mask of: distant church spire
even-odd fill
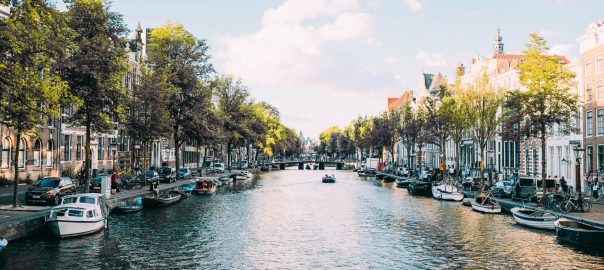
[[[502,38],[500,33],[500,29],[498,26],[497,33],[494,44],[493,45],[493,54],[495,55],[500,54],[504,54],[504,45],[502,42],[503,39]]]

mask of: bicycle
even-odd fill
[[[577,199],[573,198],[573,196],[567,196],[563,201],[559,203],[558,207],[562,212],[567,213],[573,211],[577,211],[579,208],[579,203]],[[583,212],[588,212],[591,210],[592,204],[590,199],[588,198],[583,198],[582,201],[582,208]]]

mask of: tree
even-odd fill
[[[409,167],[413,166],[411,163],[411,151],[415,144],[417,138],[419,125],[416,124],[416,115],[412,108],[410,103],[406,103],[400,110],[401,114],[401,119],[400,124],[398,127],[401,140],[402,144],[406,147],[407,157],[407,163]]]
[[[526,59],[519,65],[520,77],[520,83],[527,91],[517,90],[513,91],[508,95],[511,102],[519,106],[518,114],[529,119],[527,130],[529,134],[541,139],[541,172],[543,187],[545,192],[546,164],[546,141],[548,133],[556,124],[563,135],[577,130],[570,120],[579,112],[578,97],[570,92],[575,74],[566,68],[559,57],[546,54],[548,49],[546,41],[536,34],[531,34],[525,53]]]
[[[57,68],[58,60],[65,58],[68,50],[73,49],[69,40],[72,33],[67,27],[65,17],[52,6],[49,1],[39,0],[26,0],[22,1],[1,1],[0,4],[7,5],[11,8],[11,16],[0,20],[0,86],[0,112],[2,124],[15,129],[16,133],[15,150],[13,154],[14,184],[13,195],[13,208],[18,206],[18,196],[17,189],[19,178],[19,150],[22,136],[33,129],[38,124],[45,122],[48,116],[55,117],[59,115],[60,106],[66,95],[67,85],[61,78]]]
[[[148,165],[146,161],[147,152],[151,151],[150,143],[155,140],[168,135],[172,126],[169,114],[166,110],[158,110],[157,108],[166,108],[169,95],[165,90],[165,77],[155,75],[150,69],[142,68],[142,81],[140,87],[137,87],[132,94],[128,98],[127,102],[129,109],[125,122],[129,135],[136,141],[140,141],[142,145],[143,159],[143,172],[145,172]]]
[[[242,83],[241,81],[236,81],[230,76],[221,76],[212,81],[212,86],[213,90],[217,99],[217,106],[220,118],[222,119],[223,129],[225,131],[224,138],[227,144],[227,164],[229,171],[231,168],[231,157],[232,147],[242,140],[247,132],[247,125],[243,124],[249,116],[246,114],[250,112],[244,107],[249,106],[249,93],[247,89]]]
[[[481,185],[484,184],[484,159],[485,149],[488,142],[493,140],[497,134],[499,125],[506,116],[506,112],[499,112],[505,100],[505,90],[496,90],[490,82],[485,72],[470,85],[467,85],[460,99],[467,113],[468,120],[471,126],[470,131],[473,141],[479,145],[481,156]]]
[[[387,149],[391,156],[391,162],[393,166],[395,163],[394,154],[394,150],[396,143],[400,138],[398,126],[400,125],[401,119],[401,113],[398,109],[390,112],[385,112],[380,115],[374,119],[373,133],[373,137],[374,145],[383,148]]]
[[[209,62],[210,57],[208,53],[209,48],[205,41],[196,39],[193,35],[186,31],[182,25],[168,22],[163,27],[152,29],[150,40],[147,49],[148,62],[157,75],[166,77],[166,90],[169,94],[167,110],[172,120],[172,138],[174,142],[176,162],[176,178],[180,178],[180,149],[183,143],[188,139],[189,132],[187,132],[196,116],[194,110],[199,98],[203,97],[201,81],[206,80],[214,72],[213,67]]]
[[[431,142],[439,147],[441,151],[441,155],[443,166],[443,170],[446,162],[446,144],[449,140],[451,136],[451,130],[453,125],[452,118],[456,105],[454,101],[450,96],[450,94],[447,89],[446,84],[441,86],[442,91],[440,92],[438,97],[427,97],[424,104],[427,114],[427,125],[428,133],[431,134],[430,139]]]
[[[121,15],[109,10],[109,6],[98,0],[69,0],[67,13],[68,25],[76,34],[74,42],[78,49],[70,53],[62,72],[69,84],[71,92],[78,100],[78,108],[72,118],[74,124],[85,126],[86,130],[85,143],[86,160],[85,165],[85,190],[89,189],[90,183],[91,155],[90,144],[92,132],[106,132],[112,129],[121,116],[125,94],[125,90],[122,86],[122,79],[126,71],[126,43],[124,37],[127,31]]]
[[[452,87],[453,95],[449,97],[445,97],[446,103],[451,102],[449,113],[450,113],[450,127],[449,127],[451,139],[455,145],[455,152],[456,160],[455,162],[456,176],[459,176],[461,171],[460,168],[460,145],[461,141],[466,134],[470,126],[470,122],[468,120],[468,112],[466,107],[464,107],[463,100],[463,89],[460,80],[456,80]]]
[[[191,114],[192,118],[188,128],[184,130],[187,134],[186,137],[195,142],[198,150],[201,146],[206,145],[215,144],[222,137],[222,126],[221,119],[218,117],[216,109],[213,102],[212,103],[213,93],[209,84],[205,84],[196,92],[197,96],[193,99],[197,101],[193,104]]]

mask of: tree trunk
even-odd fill
[[[542,157],[541,158],[541,164],[542,168],[541,169],[542,173],[542,177],[543,195],[545,199],[546,191],[546,180],[545,182],[546,176],[546,135],[547,129],[545,125],[541,125],[541,153]]]
[[[446,141],[443,140],[443,142],[441,146],[442,164],[443,164],[442,169],[442,171],[443,179],[446,174],[447,174],[446,169]]]
[[[176,132],[174,133],[175,149],[175,165],[176,175],[176,179],[177,181],[180,177],[179,168],[180,170],[180,156],[179,158],[180,150],[180,143],[181,143],[178,137]]]
[[[85,164],[85,177],[84,192],[89,192],[89,189],[91,181],[91,165],[92,161],[91,144],[91,121],[89,116],[87,116],[86,121],[86,125],[85,146],[86,157]]]
[[[455,175],[457,179],[460,175],[460,164],[460,146],[459,142],[456,141],[455,144],[455,151],[456,161],[454,170],[456,171]]]
[[[229,171],[231,171],[231,157],[232,143],[230,140],[227,145],[227,166]]]
[[[422,148],[424,148],[420,145],[418,146],[417,159],[417,164],[419,168],[419,173],[422,173],[423,171],[423,167],[421,161],[422,163]]]
[[[143,141],[142,144],[142,150],[141,148],[143,155],[142,162],[140,161],[140,157],[137,158],[139,159],[138,161],[141,168],[141,172],[143,175],[143,186],[146,185],[146,177],[147,165],[145,161],[146,159],[146,155],[147,149],[149,149],[147,141]]]
[[[480,169],[481,187],[485,186],[484,185],[484,153],[486,145],[481,143],[480,146],[481,150],[480,148],[481,155],[480,160]]]
[[[19,174],[19,168],[18,164],[19,158],[19,152],[21,141],[22,131],[19,129],[17,129],[16,137],[15,148],[13,155],[14,179],[13,177],[13,206],[15,209],[18,205],[18,194]]]
[[[392,167],[396,167],[395,164],[394,150],[394,146],[392,146],[389,150],[391,154],[391,157]]]
[[[411,159],[411,145],[407,145],[406,147],[407,151],[407,163],[408,169],[410,172],[412,168]]]

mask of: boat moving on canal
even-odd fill
[[[525,226],[539,229],[550,230],[555,230],[554,222],[556,221],[558,217],[548,212],[541,210],[536,210],[520,207],[515,207],[510,210],[513,216],[517,223]]]
[[[202,179],[204,180],[200,180],[196,181],[196,186],[194,190],[193,191],[194,194],[201,195],[211,195],[215,193],[217,188],[213,181],[208,180],[206,179]]]
[[[242,171],[236,174],[236,179],[239,180],[243,180],[248,179],[252,177],[252,173],[251,173],[248,171]]]
[[[464,193],[458,192],[458,188],[452,185],[445,184],[444,184],[436,186],[432,186],[432,194],[433,198],[441,200],[458,201],[462,201],[464,197]]]
[[[604,250],[604,229],[587,224],[582,222],[569,220],[568,219],[560,218],[554,222],[555,229],[559,240],[561,241],[586,247],[599,249]]]
[[[48,222],[48,226],[52,234],[62,237],[72,237],[94,233],[107,228],[107,219],[108,213],[107,204],[105,198],[102,194],[92,193],[84,193],[82,194],[70,195],[63,198],[61,204],[52,208]]]
[[[148,197],[143,199],[143,206],[158,207],[162,207],[173,204],[174,203],[179,201],[182,195],[178,194],[169,194],[164,196],[156,197]]]
[[[501,213],[501,206],[498,204],[492,202],[490,195],[480,195],[482,196],[478,196],[472,200],[471,205],[473,209],[474,210],[479,212],[493,214],[497,213]]]
[[[336,181],[336,179],[334,175],[328,176],[330,175],[326,175],[322,178],[322,182],[325,183],[335,183]]]

